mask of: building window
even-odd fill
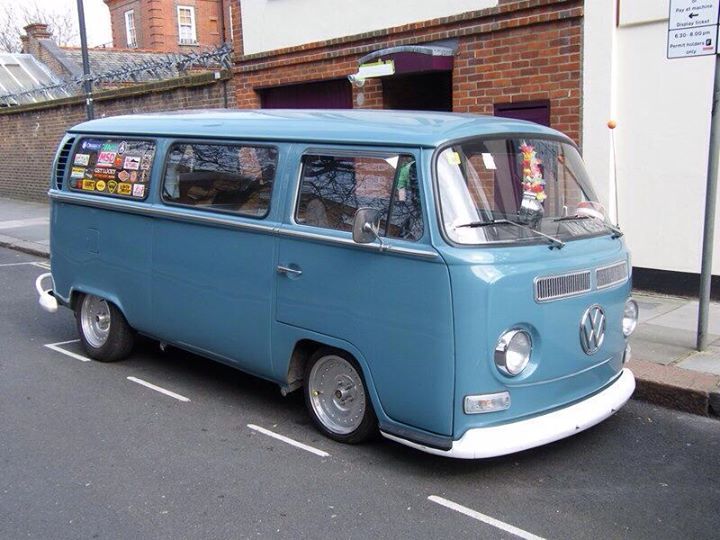
[[[194,8],[189,6],[178,6],[177,10],[178,16],[178,27],[179,43],[182,45],[192,45],[197,44],[196,28],[195,21],[195,15]]]
[[[129,10],[124,13],[125,19],[126,38],[127,48],[137,48],[137,41],[135,23],[133,10]]]

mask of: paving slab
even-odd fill
[[[633,356],[648,361],[664,365],[669,365],[683,360],[694,353],[696,342],[696,332],[684,329],[670,328],[649,323],[639,324],[630,341]],[[720,335],[709,335],[709,342],[713,343],[720,340]]]
[[[633,298],[638,302],[639,310],[639,323],[649,322],[655,318],[677,309],[687,303],[688,299],[643,293],[633,291]]]
[[[694,353],[686,359],[678,363],[678,367],[695,371],[720,375],[720,346],[710,346],[706,351]]]
[[[698,302],[695,300],[690,300],[683,305],[663,315],[651,319],[652,324],[673,328],[683,329],[693,331],[697,331],[698,312]],[[711,302],[709,307],[708,330],[708,334],[720,335],[720,303],[715,302]]]

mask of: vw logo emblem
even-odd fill
[[[580,342],[583,349],[587,355],[591,355],[598,351],[604,341],[606,326],[606,319],[604,311],[601,306],[596,304],[588,308],[583,315],[580,324]]]

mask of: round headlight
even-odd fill
[[[503,334],[498,341],[495,349],[494,358],[495,363],[498,369],[506,375],[515,376],[519,374],[525,369],[529,362],[532,350],[532,341],[529,333],[523,330],[512,330]]]
[[[624,336],[629,337],[634,331],[637,325],[639,313],[639,308],[637,302],[630,298],[625,303],[622,323]]]

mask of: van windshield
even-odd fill
[[[606,219],[604,208],[598,203],[581,158],[575,147],[565,142],[551,139],[521,137],[517,138],[480,139],[465,141],[446,148],[437,156],[436,171],[440,200],[442,224],[449,239],[457,244],[480,244],[548,241],[548,237],[559,241],[607,233],[615,231]]]

